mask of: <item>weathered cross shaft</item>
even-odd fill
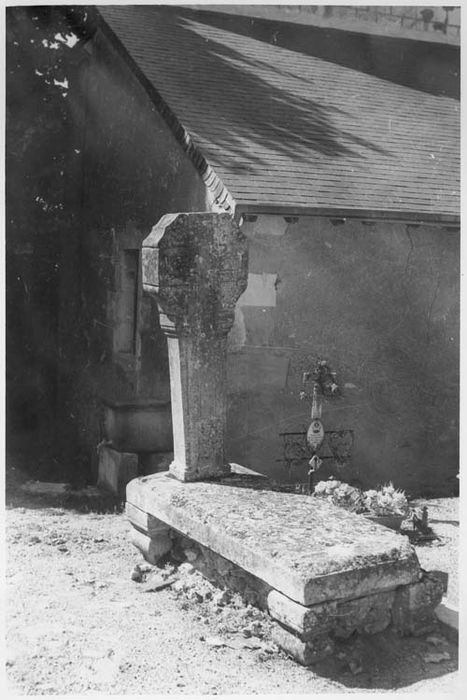
[[[226,349],[227,335],[233,323],[235,303],[246,287],[248,270],[246,239],[230,216],[226,214],[192,213],[167,215],[161,219],[143,243],[143,283],[145,291],[156,295],[160,316],[160,323],[168,339],[174,443],[174,459],[169,471],[183,482],[222,476],[230,471],[224,452],[226,424]]]

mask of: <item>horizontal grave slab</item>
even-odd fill
[[[416,582],[420,576],[420,567],[414,550],[406,538],[354,514],[313,497],[273,491],[264,477],[238,473],[243,470],[232,464],[233,474],[215,481],[181,482],[165,472],[133,480],[127,487],[127,502],[173,529],[224,557],[294,601],[307,606],[327,601],[352,599]]]

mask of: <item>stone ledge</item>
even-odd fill
[[[303,665],[308,666],[318,662],[324,658],[331,655],[334,650],[334,644],[332,639],[325,634],[306,641],[304,641],[281,625],[278,624],[274,627],[272,636],[274,642],[296,660]]]
[[[237,468],[231,476],[211,481],[182,483],[165,472],[133,480],[127,487],[127,502],[161,521],[169,527],[219,554],[296,602],[307,606],[331,600],[356,598],[415,582],[420,577],[420,569],[415,552],[406,538],[361,517],[311,497],[272,491],[263,477],[235,473]]]
[[[130,523],[137,529],[152,538],[156,538],[161,534],[165,534],[169,532],[169,529],[167,525],[158,519],[146,512],[127,502],[125,505],[125,514]]]
[[[391,624],[391,614],[396,594],[394,590],[382,592],[346,601],[331,601],[308,607],[296,603],[277,591],[273,590],[268,595],[268,609],[271,617],[297,635],[304,641],[314,639],[318,634],[331,634],[337,638],[346,638],[356,631],[360,633],[373,634],[382,631]]]
[[[110,491],[115,494],[124,494],[127,483],[138,475],[138,454],[131,452],[122,452],[117,450],[110,445],[101,444],[98,449],[99,460],[98,467],[98,485]]]
[[[436,607],[435,612],[438,619],[443,623],[454,630],[458,632],[459,628],[459,612],[457,608],[448,602],[442,602]]]
[[[141,553],[148,562],[154,565],[166,554],[172,549],[172,541],[169,535],[169,531],[159,533],[157,538],[150,537],[136,528],[132,530],[131,537],[131,542]]]
[[[421,580],[410,585],[402,586],[397,589],[392,614],[392,625],[401,634],[419,635],[431,630],[436,619],[434,610],[441,601],[443,593],[443,584],[437,577],[429,572],[424,572]]]

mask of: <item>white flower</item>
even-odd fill
[[[380,490],[368,490],[363,494],[364,502],[366,509],[377,515],[389,515],[393,514],[404,515],[408,509],[408,503],[406,498],[404,492],[396,489],[391,482],[382,486]]]

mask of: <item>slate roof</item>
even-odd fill
[[[240,208],[248,211],[299,212],[313,210],[385,212],[389,214],[422,214],[449,218],[459,216],[459,101],[419,91],[310,55],[280,47],[255,38],[214,26],[203,20],[203,13],[184,13],[183,8],[170,9],[156,6],[100,6],[98,11],[144,77],[177,117],[165,116],[176,131],[178,119],[191,137],[191,146],[185,134],[179,136],[206,177],[206,162],[213,168],[207,174],[222,200],[222,183]]]

